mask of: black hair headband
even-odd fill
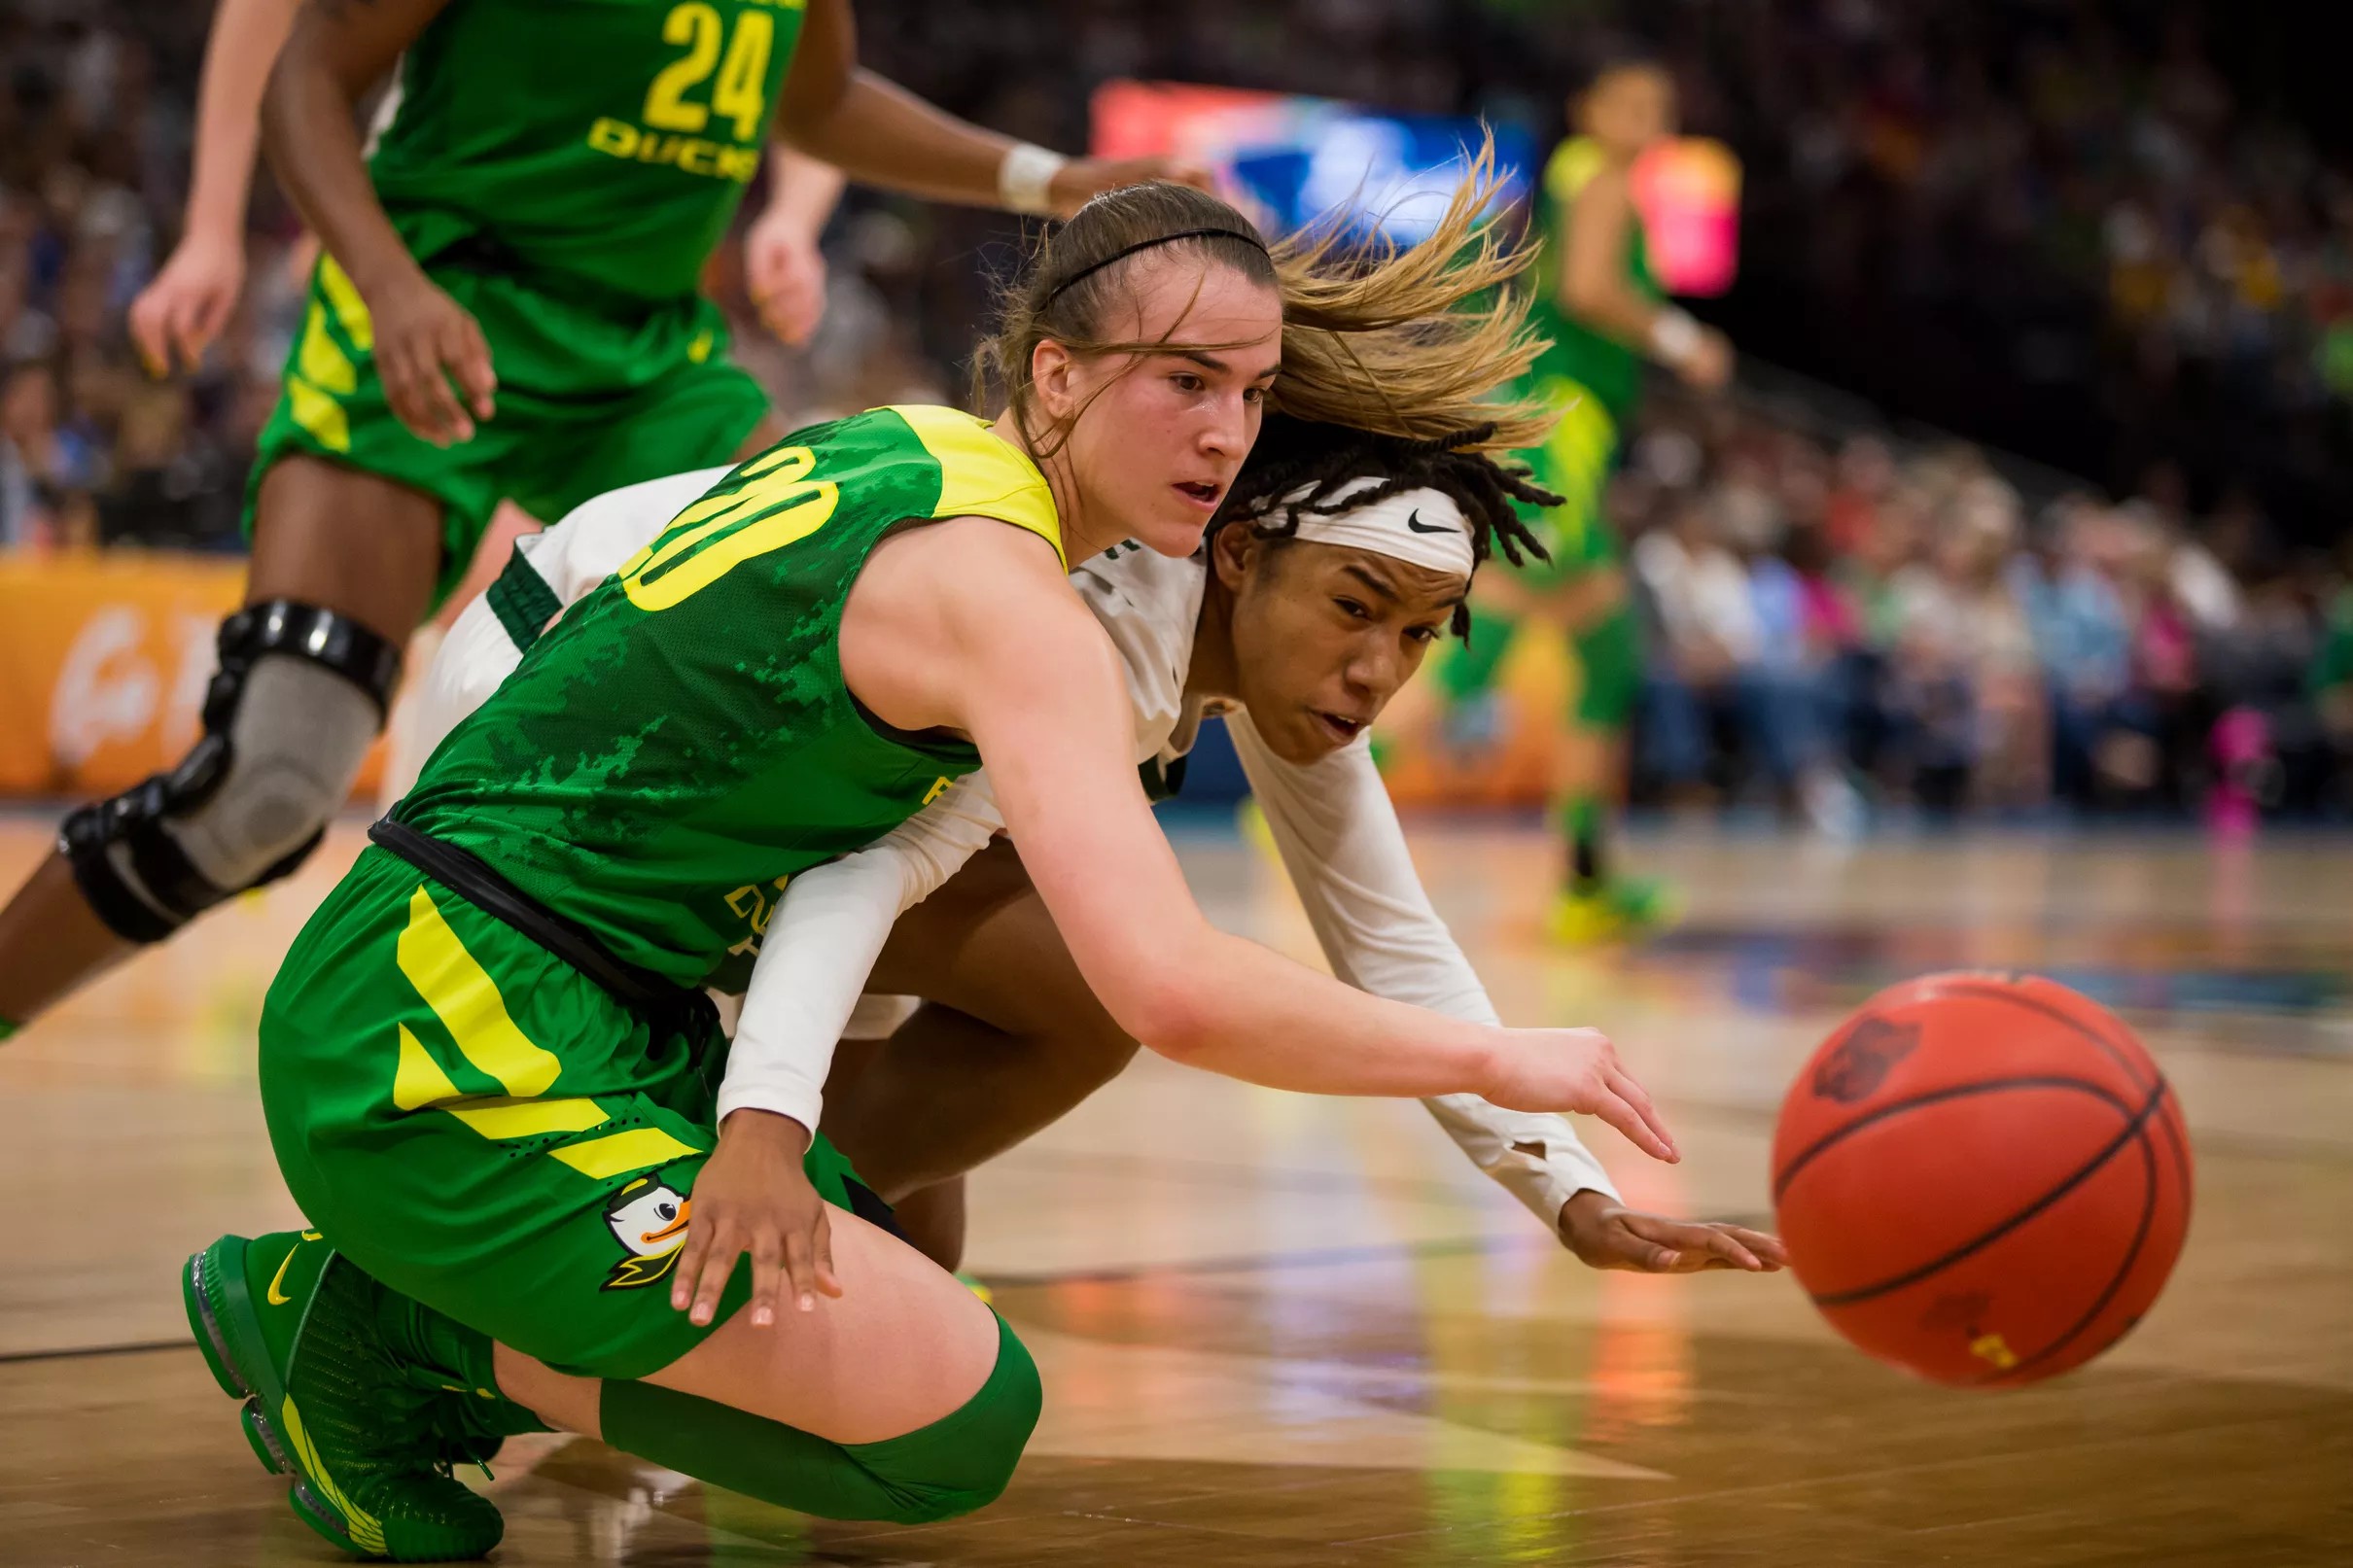
[[[1221,237],[1241,241],[1265,254],[1269,254],[1264,243],[1253,235],[1227,227],[1196,227],[1157,236],[1132,244],[1086,267],[1059,283],[1047,295],[1044,303],[1049,306],[1060,295],[1094,273],[1141,251],[1190,238]]]

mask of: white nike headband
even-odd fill
[[[1314,510],[1303,507],[1317,487],[1305,486],[1278,500],[1262,516],[1288,511],[1296,520],[1296,539],[1366,550],[1468,580],[1476,561],[1467,521],[1456,501],[1437,489],[1420,488],[1392,494],[1358,507],[1330,511],[1320,510],[1387,482],[1379,476],[1366,476],[1348,481]]]

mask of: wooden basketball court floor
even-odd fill
[[[1416,1106],[1285,1098],[1146,1061],[1075,1115],[975,1178],[971,1260],[1039,1358],[1049,1398],[1042,1426],[1007,1497],[971,1518],[922,1528],[819,1522],[703,1488],[579,1440],[518,1440],[496,1467],[509,1564],[1211,1565],[1742,1564],[2325,1564],[2353,1559],[2353,840],[2277,838],[2233,854],[2191,837],[1968,837],[1835,850],[1771,837],[1670,836],[1643,849],[1690,896],[1682,930],[1642,955],[1599,959],[1549,950],[1534,924],[1551,853],[1531,831],[1430,827],[1416,842],[1434,891],[1512,1019],[1608,1027],[1660,1098],[1688,1154],[1679,1168],[1650,1165],[1604,1129],[1590,1137],[1640,1205],[1761,1223],[1772,1115],[1784,1082],[1832,1020],[1881,982],[1941,966],[1994,965],[2050,971],[2125,1005],[2177,1085],[2196,1139],[2198,1195],[2186,1255],[2152,1316],[2101,1363],[2048,1386],[1993,1396],[1935,1390],[1868,1362],[1829,1335],[1789,1276],[1654,1278],[1588,1272],[1461,1159]],[[0,1563],[19,1567],[321,1563],[334,1555],[291,1517],[186,1340],[173,1271],[215,1233],[292,1224],[255,1104],[254,1017],[277,955],[360,840],[347,822],[301,876],[139,960],[0,1052],[0,1149],[9,1163],[0,1261]],[[1187,867],[1217,919],[1292,952],[1310,951],[1304,923],[1267,865],[1228,834],[1188,840]],[[0,819],[0,879],[12,887],[48,839],[46,815]]]

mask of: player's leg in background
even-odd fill
[[[926,1003],[886,1041],[840,1059],[826,1087],[825,1130],[874,1190],[896,1206],[901,1230],[936,1263],[956,1268],[964,1243],[963,1173],[1052,1123],[1123,1069],[1138,1048],[1089,991],[1009,843],[1001,840],[900,920],[869,984],[874,992],[919,996]]]
[[[432,669],[445,638],[459,616],[495,581],[509,562],[518,540],[543,530],[544,523],[510,501],[502,501],[494,511],[464,575],[436,614],[412,634],[407,650],[407,668],[419,674]],[[386,814],[413,785],[433,747],[416,732],[420,680],[404,680],[386,725],[386,749],[379,780],[377,813]]]
[[[1625,874],[1616,863],[1611,830],[1624,809],[1628,765],[1627,740],[1641,682],[1641,639],[1622,569],[1607,563],[1583,574],[1563,608],[1578,671],[1578,694],[1563,726],[1557,819],[1564,850],[1563,892],[1554,914],[1554,934],[1568,942],[1611,939],[1651,930],[1669,918],[1671,900],[1660,883]]]
[[[1603,941],[1642,934],[1668,918],[1669,899],[1658,883],[1625,874],[1615,860],[1614,827],[1623,806],[1626,778],[1626,738],[1640,680],[1639,635],[1614,530],[1607,515],[1607,491],[1620,446],[1616,425],[1599,401],[1563,381],[1551,394],[1562,418],[1545,444],[1528,454],[1533,481],[1563,498],[1535,520],[1549,532],[1550,568],[1528,587],[1530,610],[1559,625],[1578,665],[1578,697],[1563,722],[1554,812],[1563,842],[1564,877],[1549,922],[1556,937],[1568,942]]]
[[[354,469],[298,454],[271,465],[259,489],[246,610],[223,624],[224,670],[206,695],[203,740],[179,768],[69,818],[62,842],[0,912],[0,1027],[20,1026],[142,945],[161,939],[218,901],[294,868],[344,799],[382,719],[404,645],[430,603],[444,556],[443,505],[421,490]]]

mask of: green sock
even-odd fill
[[[1581,793],[1564,800],[1560,812],[1560,826],[1566,845],[1569,886],[1573,891],[1589,891],[1605,881],[1602,839],[1605,816],[1603,803],[1597,795]]]
[[[4,1018],[0,1018],[0,1043],[4,1043],[18,1031],[19,1026]]]
[[[705,1399],[642,1382],[606,1380],[600,1392],[600,1420],[604,1441],[610,1446],[730,1491],[825,1517],[924,1522],[968,1513],[1000,1495],[1037,1418],[1040,1397],[1036,1366],[1019,1341],[1000,1320],[1000,1356],[983,1387],[959,1410],[901,1437],[847,1446]]]
[[[611,1446],[721,1488],[832,1519],[891,1517],[899,1505],[891,1488],[852,1457],[844,1446],[725,1405],[636,1380],[606,1380],[602,1386],[599,1414],[603,1439]]]

